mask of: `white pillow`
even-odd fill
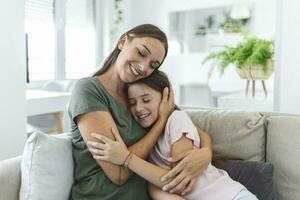
[[[40,199],[47,200],[67,200],[69,197],[71,188],[73,181],[73,171],[74,165],[72,155],[72,149],[71,134],[67,133],[56,135],[50,135],[40,132],[32,133],[26,142],[23,154],[21,166],[22,176],[21,181],[20,200],[36,200]]]

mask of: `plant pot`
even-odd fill
[[[253,65],[245,67],[241,69],[236,67],[236,70],[239,75],[242,79],[251,80],[267,80],[273,72],[274,70],[274,65],[273,61],[269,60],[267,64],[267,70],[265,71],[263,71],[263,69],[261,65]]]
[[[240,77],[247,80],[246,89],[246,96],[248,95],[249,85],[251,81],[252,83],[252,95],[254,98],[255,94],[255,81],[257,80],[261,80],[263,88],[263,90],[265,94],[266,97],[267,95],[267,91],[264,80],[267,80],[273,72],[274,70],[274,64],[272,60],[269,60],[267,63],[267,69],[268,70],[264,71],[261,65],[253,65],[245,67],[241,69],[236,67],[236,70]]]

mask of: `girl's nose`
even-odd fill
[[[141,103],[138,103],[137,101],[136,105],[136,109],[135,107],[136,111],[137,112],[141,112],[142,111],[142,107]]]

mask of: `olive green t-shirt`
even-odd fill
[[[120,186],[116,185],[109,180],[102,169],[93,158],[86,145],[74,120],[78,116],[85,113],[97,111],[107,111],[112,115],[120,134],[127,146],[129,146],[135,143],[145,135],[146,131],[141,127],[139,125],[128,111],[108,93],[99,80],[94,77],[82,78],[77,82],[72,94],[69,106],[69,115],[72,122],[71,126],[73,149],[73,155],[75,166],[75,179],[72,187],[71,198],[77,200],[89,199],[90,200],[104,200],[111,199],[115,200],[150,199],[147,192],[147,184],[145,180],[135,174],[130,177],[126,183]],[[106,121],[99,121],[99,127],[103,123]]]

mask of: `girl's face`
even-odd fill
[[[149,76],[155,69],[159,67],[163,60],[165,53],[165,49],[163,45],[159,40],[149,37],[145,37],[141,38],[133,38],[131,41],[126,38],[121,39],[117,47],[121,50],[115,64],[117,68],[118,74],[121,80],[125,83],[129,83],[142,78]]]
[[[129,108],[135,119],[143,128],[147,128],[154,124],[158,118],[159,110],[160,103],[162,99],[162,94],[159,92],[151,88],[144,84],[138,83],[129,86],[128,90],[128,94]]]

